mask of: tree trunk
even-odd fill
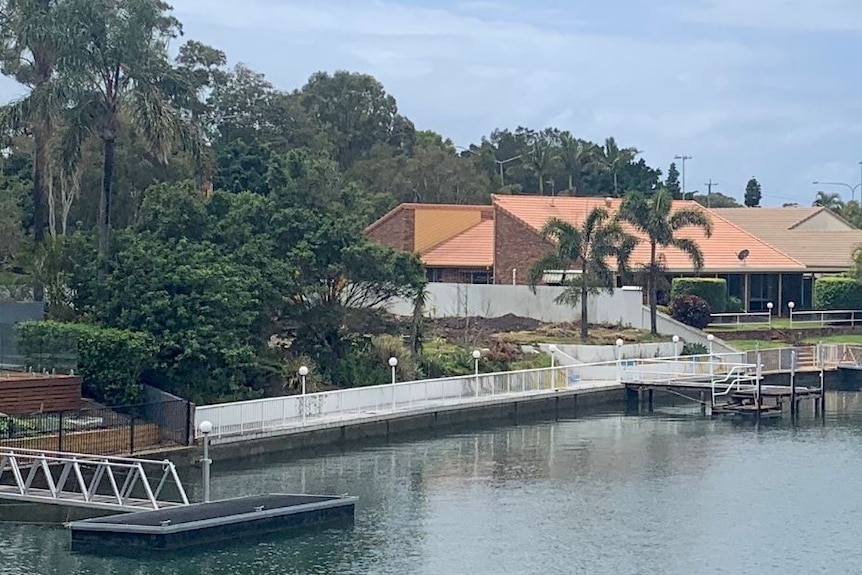
[[[582,263],[581,286],[581,321],[580,336],[582,341],[586,341],[588,338],[588,330],[589,326],[588,321],[588,286],[586,280],[586,265]]]
[[[615,197],[619,197],[618,189],[618,185],[617,174],[615,170],[613,172],[613,177],[614,195]]]
[[[100,270],[104,273],[109,250],[112,183],[114,164],[115,137],[105,137],[104,142],[103,183],[101,192],[99,208],[99,244]]]
[[[657,335],[657,284],[656,253],[656,244],[653,240],[651,243],[651,252],[649,278],[649,298],[651,333],[653,335]]]
[[[33,188],[32,192],[33,214],[33,234],[35,248],[41,246],[44,240],[46,224],[46,183],[48,175],[48,152],[50,127],[46,119],[37,119],[33,131],[35,150],[33,169]],[[37,280],[32,288],[35,301],[44,301],[44,286]]]
[[[571,196],[577,195],[575,194],[574,185],[574,177],[572,173],[570,173],[568,177],[568,188]]]
[[[538,183],[539,194],[542,196],[544,195],[543,176],[540,172],[539,174]]]

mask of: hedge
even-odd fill
[[[815,281],[813,297],[815,310],[857,310],[862,309],[862,285],[854,278],[842,276],[830,276],[820,278]]]
[[[670,309],[673,319],[700,330],[705,329],[710,323],[712,311],[707,301],[702,298],[695,295],[681,295],[673,300]]]
[[[143,398],[143,386],[138,382],[142,371],[152,365],[157,350],[152,339],[148,334],[124,330],[106,328],[85,324],[50,321],[23,322],[16,326],[19,349],[32,366],[41,369],[67,371],[73,367],[82,378],[84,395],[109,406],[138,404]]]
[[[722,279],[708,278],[674,278],[672,281],[670,300],[673,301],[684,295],[694,295],[703,299],[707,302],[714,313],[724,313],[727,308],[728,292],[726,280]]]

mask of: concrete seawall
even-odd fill
[[[530,395],[495,397],[480,401],[371,415],[344,420],[328,421],[302,427],[287,428],[213,439],[213,457],[219,461],[243,459],[274,453],[290,451],[308,451],[323,448],[342,447],[369,441],[387,440],[401,435],[450,430],[461,426],[485,423],[512,423],[541,416],[572,417],[593,406],[624,405],[626,398],[625,387],[619,384],[607,384],[599,387],[542,392]],[[200,456],[200,447],[165,454],[178,463],[177,458],[188,454],[187,464]]]

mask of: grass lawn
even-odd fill
[[[725,340],[727,344],[740,351],[749,351],[759,349],[775,349],[790,346],[790,344],[781,341],[761,340]]]
[[[846,335],[822,336],[821,337],[805,339],[805,343],[811,344],[822,343],[843,344],[862,345],[862,335],[858,334],[848,334]]]

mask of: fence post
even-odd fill
[[[186,399],[186,432],[185,436],[186,440],[186,445],[192,445],[192,402]]]
[[[64,412],[60,410],[59,414],[58,419],[59,430],[58,428],[58,447],[57,451],[62,452],[64,451],[64,416]]]
[[[135,443],[134,438],[135,440],[135,417],[133,413],[130,417],[130,421],[129,432],[130,430],[129,439],[129,453],[132,454],[134,453]]]

